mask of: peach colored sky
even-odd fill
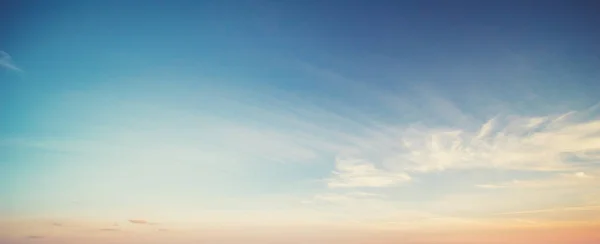
[[[600,225],[596,224],[584,225],[534,227],[530,226],[523,226],[503,227],[497,226],[477,227],[469,226],[441,228],[436,228],[427,230],[385,229],[343,226],[336,227],[320,225],[288,226],[225,226],[217,227],[213,224],[209,227],[167,224],[137,224],[130,221],[120,221],[115,223],[65,222],[60,223],[37,220],[30,220],[22,222],[1,222],[2,243],[105,243],[196,243],[200,242],[221,243],[306,243],[362,243],[387,244],[395,243],[418,244],[430,244],[439,243],[444,244],[465,243],[518,244],[541,243],[564,244],[595,244],[600,240]]]

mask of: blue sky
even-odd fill
[[[16,219],[28,217],[119,220],[141,218],[159,222],[221,221],[259,224],[266,215],[269,223],[315,223],[402,228],[417,219],[424,229],[445,224],[494,225],[589,223],[600,218],[599,178],[600,126],[599,118],[600,50],[599,19],[593,15],[593,4],[565,1],[446,2],[348,1],[150,1],[139,3],[116,1],[14,1],[0,4],[4,24],[0,26],[0,150],[0,214]],[[572,212],[588,211],[587,217]]]

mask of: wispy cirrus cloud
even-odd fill
[[[595,175],[591,175],[584,172],[576,172],[574,173],[563,173],[541,179],[515,180],[507,182],[496,183],[488,184],[480,184],[475,186],[480,188],[493,189],[516,188],[536,188],[555,187],[578,186],[585,185],[596,184],[600,183]]]
[[[600,159],[600,154],[594,153],[600,151],[600,120],[590,117],[583,119],[576,119],[578,112],[538,117],[514,116],[497,117],[482,123],[479,130],[471,130],[460,128],[434,128],[419,126],[392,129],[397,133],[373,140],[387,141],[387,148],[395,146],[396,150],[381,153],[382,163],[395,171],[420,172],[442,171],[450,169],[469,169],[480,168],[540,171],[556,171],[573,170],[585,166],[573,162],[572,158],[577,157],[588,161]]]
[[[333,176],[327,180],[329,188],[356,187],[381,187],[392,186],[407,182],[412,179],[409,175],[404,173],[388,172],[384,170],[376,168],[375,165],[360,159],[344,159],[338,158],[335,165],[337,169],[333,172]]]
[[[309,201],[307,203],[317,202],[340,203],[351,203],[352,201],[359,200],[363,201],[366,200],[375,200],[379,201],[384,200],[385,196],[381,194],[372,193],[357,191],[351,191],[353,192],[341,193],[331,193],[317,194]]]
[[[600,210],[600,205],[590,205],[586,206],[577,206],[563,207],[553,208],[539,209],[522,211],[510,212],[499,213],[495,215],[515,215],[536,214],[545,213],[564,212],[585,211],[591,211]]]
[[[344,204],[351,207],[353,214],[380,218],[398,212],[395,218],[402,220],[403,216],[393,205],[398,203],[399,196],[378,195],[372,191],[415,185],[412,181],[422,183],[420,178],[428,175],[430,182],[416,186],[435,185],[440,177],[453,177],[454,172],[478,169],[508,171],[572,172],[574,177],[596,176],[587,170],[598,156],[599,121],[585,111],[548,115],[497,116],[488,120],[477,121],[449,101],[429,94],[425,99],[438,108],[428,112],[433,113],[448,109],[446,116],[458,116],[452,127],[434,124],[376,121],[360,111],[335,109],[340,107],[315,106],[287,94],[276,96],[262,96],[255,100],[244,97],[234,102],[223,102],[221,96],[210,102],[232,106],[226,108],[243,114],[243,119],[212,114],[160,100],[143,97],[130,100],[105,99],[104,95],[115,94],[98,92],[93,96],[76,96],[66,100],[61,108],[70,104],[87,104],[85,111],[79,111],[83,106],[73,108],[72,113],[82,117],[70,121],[90,121],[79,138],[12,141],[45,150],[67,152],[73,162],[86,160],[92,166],[55,168],[71,170],[55,173],[58,180],[62,174],[73,176],[95,189],[109,189],[100,187],[109,177],[115,188],[105,192],[114,196],[136,190],[133,181],[159,187],[177,182],[201,182],[217,186],[221,184],[250,184],[260,178],[249,176],[251,172],[261,172],[281,165],[271,163],[310,163],[311,175],[301,178],[294,172],[287,175],[290,181],[319,181],[326,192],[306,201],[315,204]],[[209,102],[197,98],[199,94],[181,93],[180,99],[194,103]],[[512,187],[513,182],[500,182],[480,186],[491,188]],[[222,169],[237,171],[222,177],[209,178]],[[362,193],[342,194],[338,192],[361,187]],[[521,185],[531,187],[539,183],[525,178]],[[365,213],[363,206],[371,206],[378,214]],[[122,176],[114,172],[137,172],[136,176]],[[407,190],[405,199],[422,193]],[[190,200],[183,194],[172,202]],[[144,220],[129,220],[134,224],[149,224]],[[159,195],[147,198],[158,202],[163,201]],[[198,194],[195,201],[211,201]],[[421,210],[421,206],[410,206],[411,211]],[[460,206],[463,202],[442,205]],[[422,188],[417,191],[426,192],[432,188]],[[491,207],[480,212],[495,210]],[[95,132],[86,128],[99,128]],[[188,187],[177,183],[178,188]],[[475,182],[468,182],[471,189]],[[468,125],[460,125],[468,119]]]
[[[22,71],[13,61],[11,56],[7,53],[3,51],[0,51],[0,67],[10,70],[15,71],[21,72]]]
[[[482,188],[530,187],[553,186],[588,182],[595,176],[585,172],[595,168],[593,162],[600,160],[600,122],[593,115],[597,107],[592,107],[588,110],[543,116],[497,116],[483,123],[475,131],[464,128],[438,128],[419,125],[404,127],[388,126],[363,135],[360,144],[347,145],[353,156],[345,158],[338,157],[335,162],[335,170],[326,182],[329,188],[358,187],[383,187],[398,186],[411,180],[413,174],[426,174],[451,170],[487,169],[492,170],[514,170],[538,172],[573,172],[571,173],[558,173],[556,178],[527,180],[477,185]]]

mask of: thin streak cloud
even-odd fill
[[[120,229],[112,228],[102,228],[98,230],[101,230],[99,231],[114,232],[121,231]]]
[[[398,185],[410,181],[411,178],[408,174],[402,173],[387,172],[377,168],[372,164],[365,161],[354,159],[342,159],[340,158],[336,160],[336,171],[333,172],[333,177],[327,180],[329,188],[363,187],[386,187]]]
[[[510,212],[496,214],[499,215],[510,215],[531,214],[545,213],[554,212],[563,212],[584,211],[591,211],[598,210],[600,209],[600,205],[593,205],[589,206],[585,206],[567,207],[557,208],[541,209],[524,211]]]
[[[133,224],[151,224],[148,221],[139,219],[130,219],[129,222]]]
[[[11,56],[7,53],[3,51],[0,51],[0,67],[5,68],[5,69],[15,71],[22,72],[22,68],[21,70],[13,61]]]
[[[574,173],[563,173],[541,179],[537,179],[515,180],[509,182],[505,182],[493,184],[480,184],[475,186],[481,188],[493,189],[516,188],[537,188],[560,187],[567,187],[588,186],[600,183],[593,174],[591,175],[584,172],[576,172]]]

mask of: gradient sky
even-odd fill
[[[313,243],[527,243],[588,244],[600,242],[600,29],[599,6],[591,1],[339,1],[8,1],[0,1],[0,206],[0,243],[291,243],[295,240]]]

